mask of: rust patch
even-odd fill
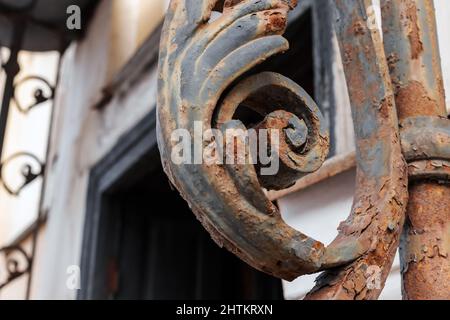
[[[407,131],[402,131],[403,154],[412,162],[409,166],[410,193],[407,213],[408,217],[402,237],[400,250],[403,278],[403,299],[449,299],[450,264],[448,258],[448,247],[450,212],[450,186],[431,181],[448,182],[449,172],[445,158],[441,159],[446,153],[445,139],[439,140],[439,136],[433,135],[434,130],[422,128],[415,122],[416,133],[405,134]],[[405,0],[403,1],[384,1],[383,21],[387,27],[385,31],[385,50],[388,54],[391,74],[396,92],[396,104],[400,121],[411,121],[422,116],[429,118],[446,115],[439,54],[433,0]],[[409,45],[409,52],[397,48],[405,48]],[[400,24],[393,19],[401,19]],[[396,54],[400,60],[395,59]]]
[[[241,2],[243,1],[241,0],[225,0],[224,3],[224,7],[228,7],[226,8],[232,7],[240,3]]]
[[[421,39],[420,30],[418,22],[417,7],[411,2],[406,11],[406,18],[410,26],[410,31],[408,37],[410,43],[411,49],[411,59],[416,60],[418,59],[423,51],[423,43]]]
[[[392,53],[387,57],[388,65],[389,69],[391,73],[393,72],[396,66],[397,62],[399,62],[399,59],[396,53]]]
[[[290,281],[303,274],[317,272],[321,267],[325,249],[322,244],[287,225],[282,219],[277,207],[265,196],[254,165],[250,163],[191,163],[176,164],[169,158],[175,146],[171,138],[174,129],[185,129],[192,133],[196,131],[196,123],[201,122],[203,132],[210,129],[247,131],[245,125],[240,121],[233,119],[234,110],[228,110],[225,105],[235,106],[228,98],[221,102],[221,97],[233,84],[248,90],[252,85],[263,86],[256,96],[264,96],[264,103],[259,104],[262,116],[274,112],[273,107],[285,109],[298,117],[297,122],[304,118],[305,126],[299,125],[287,128],[288,142],[285,149],[289,156],[306,157],[309,161],[298,162],[291,172],[302,175],[317,170],[326,158],[328,147],[328,133],[319,109],[306,92],[290,80],[275,73],[263,73],[233,82],[253,67],[273,55],[288,50],[288,42],[280,35],[284,30],[288,8],[296,1],[281,0],[233,1],[196,0],[173,0],[167,14],[162,34],[159,63],[158,100],[158,141],[164,169],[173,184],[188,203],[191,209],[219,246],[223,246],[257,269]],[[216,3],[215,9],[223,12],[222,16],[212,23],[205,20]],[[343,264],[358,257],[360,253],[347,254],[338,261]],[[271,125],[289,125],[289,121],[284,124],[280,118]],[[227,116],[221,121],[217,121],[216,116],[225,112]],[[215,57],[208,56],[209,48],[214,52]],[[296,148],[289,154],[291,144]],[[308,150],[304,154],[303,143]],[[301,153],[297,154],[297,145]]]
[[[354,23],[352,27],[354,35],[364,35],[366,33],[366,29],[363,23],[364,22],[358,21]]]
[[[346,266],[332,270],[328,270],[318,278],[316,286],[306,299],[377,299],[389,273],[398,244],[403,224],[407,198],[407,175],[405,163],[401,154],[393,91],[388,73],[388,66],[382,47],[381,39],[376,32],[371,32],[364,20],[367,13],[363,13],[354,1],[336,0],[339,16],[337,32],[340,43],[351,102],[357,145],[358,163],[356,196],[354,200],[352,214],[339,228],[340,234],[331,246],[346,237],[357,237],[361,243],[367,243],[369,248],[362,256]],[[379,277],[379,285],[372,287],[366,277],[368,268],[377,270]]]
[[[275,10],[273,11],[264,13],[266,22],[265,23],[266,30],[265,32],[266,34],[281,33],[285,30],[287,23],[286,15],[286,11],[280,10]]]
[[[414,116],[433,116],[440,113],[440,108],[436,101],[434,101],[431,99],[429,94],[421,83],[416,81],[412,81],[406,86],[401,88],[397,88],[396,98],[396,102],[397,106],[408,106],[406,107],[398,107],[398,113],[399,119],[402,120]]]

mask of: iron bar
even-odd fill
[[[400,247],[403,299],[450,299],[450,259],[449,255],[450,231],[450,187],[448,177],[448,150],[450,146],[447,133],[450,128],[450,122],[447,117],[437,34],[434,4],[432,0],[381,0],[385,48],[389,63],[391,77],[395,90],[397,111],[401,122],[405,128],[402,136],[411,141],[404,141],[404,152],[411,155],[408,160],[410,169],[410,197],[407,212],[407,217]],[[426,123],[421,128],[428,127],[428,134],[418,132],[420,123]],[[416,133],[412,136],[410,123],[415,124]],[[415,152],[419,148],[423,149],[421,153]]]
[[[55,89],[47,80],[42,77],[32,75],[34,76],[29,76],[25,77],[16,83],[14,87],[15,87],[14,94],[12,99],[18,111],[22,113],[22,114],[26,114],[38,106],[54,98],[54,93]],[[36,81],[41,83],[49,92],[48,94],[42,87],[35,89],[33,96],[34,100],[31,104],[24,106],[22,104],[16,95],[17,89],[22,85],[27,82],[31,82],[32,81]]]
[[[19,196],[21,191],[28,185],[39,177],[42,176],[45,164],[40,161],[36,156],[30,153],[26,152],[18,152],[4,159],[0,164],[0,185],[7,191],[9,195],[14,196]],[[8,184],[4,172],[8,166],[9,163],[20,158],[27,158],[32,161],[38,166],[38,170],[35,171],[32,165],[28,162],[23,165],[21,172],[24,180],[20,185],[15,188]]]
[[[403,224],[407,198],[407,176],[406,165],[402,156],[399,138],[399,131],[393,92],[381,38],[375,19],[375,14],[370,0],[336,0],[337,12],[336,32],[339,42],[350,97],[356,140],[357,174],[356,195],[353,206],[353,214],[339,228],[341,236],[364,233],[371,241],[370,250],[352,263],[334,270],[328,270],[318,278],[317,285],[306,298],[311,299],[376,299],[380,294],[390,270],[398,245]],[[380,282],[372,287],[367,279],[371,276],[371,272],[376,272]]]

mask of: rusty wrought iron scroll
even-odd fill
[[[403,228],[408,197],[408,170],[402,151],[402,143],[407,160],[428,161],[430,157],[418,157],[414,141],[428,140],[425,132],[438,131],[448,138],[448,125],[443,118],[430,121],[417,118],[405,120],[401,137],[396,106],[396,92],[389,71],[392,61],[387,58],[379,30],[376,25],[371,0],[335,0],[337,16],[336,31],[342,55],[352,108],[356,139],[357,169],[356,189],[352,209],[348,219],[340,224],[338,237],[328,246],[287,225],[283,220],[277,207],[267,199],[263,189],[284,189],[301,177],[320,168],[328,153],[329,135],[320,110],[310,96],[294,82],[280,74],[268,72],[247,76],[247,71],[272,56],[288,50],[289,44],[282,35],[286,28],[288,11],[296,5],[297,0],[172,0],[166,18],[161,39],[158,88],[158,142],[165,172],[217,244],[226,248],[257,269],[286,280],[292,280],[302,275],[325,270],[307,299],[375,299],[379,296],[391,267]],[[223,133],[227,130],[269,132],[276,130],[280,133],[277,156],[281,167],[275,175],[261,174],[262,163],[237,163],[173,162],[173,154],[178,152],[179,141],[173,138],[174,131],[183,130],[195,138],[199,124],[203,131],[214,129]],[[235,118],[236,111],[242,104],[261,115],[262,122],[250,126]],[[435,138],[434,143],[422,146],[427,154],[448,155],[448,147]],[[198,144],[193,140],[187,151],[194,157],[199,148],[218,142],[216,136],[210,135]],[[414,164],[427,166],[415,174],[424,176],[448,175],[449,171],[435,170],[427,162]],[[368,280],[374,270],[379,270],[379,285],[372,286]],[[211,19],[213,10],[221,13]]]

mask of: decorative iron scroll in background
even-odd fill
[[[17,76],[20,70],[18,62],[18,57],[21,47],[24,26],[17,25],[15,29],[15,37],[9,51],[9,57],[1,56],[1,69],[4,80],[3,97],[0,113],[0,187],[13,197],[19,197],[24,189],[37,179],[44,176],[45,168],[45,163],[35,155],[26,151],[21,151],[8,155],[4,155],[4,146],[10,108],[14,107],[21,113],[26,116],[35,109],[47,102],[52,101],[54,97],[55,86],[51,85],[48,81],[40,76],[30,75],[18,80]],[[28,274],[28,281],[25,297],[30,299],[32,274],[32,267],[36,249],[37,236],[42,218],[41,203],[39,203],[36,215],[36,220],[31,238],[31,248],[29,252],[19,244],[4,247],[0,247],[0,290],[4,289],[16,280]],[[22,86],[28,83],[34,83],[31,102],[27,106],[20,100],[19,96],[23,97],[25,93],[20,91]],[[13,212],[2,212],[2,214],[16,214]],[[11,180],[20,181],[14,184]],[[10,178],[15,174],[14,180]],[[42,185],[41,194],[44,187]],[[19,169],[19,172],[13,170]]]

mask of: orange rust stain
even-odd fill
[[[445,240],[448,236],[450,216],[450,186],[436,183],[430,181],[410,185],[410,198],[408,204],[408,221],[405,227],[407,235],[403,234],[402,243],[402,259],[407,267],[403,271],[404,298],[416,300],[441,299],[450,300],[450,258],[445,245]]]
[[[420,29],[418,23],[417,9],[415,5],[411,3],[408,7],[406,11],[407,19],[410,23],[410,31],[408,37],[410,43],[411,51],[411,58],[416,61],[420,56],[423,51],[423,44],[421,40],[420,33]]]
[[[366,31],[366,28],[363,22],[359,21],[356,21],[353,25],[353,33],[356,35],[364,35]]]
[[[397,57],[399,56],[395,53],[391,53],[387,58],[387,59],[389,70],[391,70],[391,72],[396,69],[395,68],[398,61],[399,63],[400,59]]]

